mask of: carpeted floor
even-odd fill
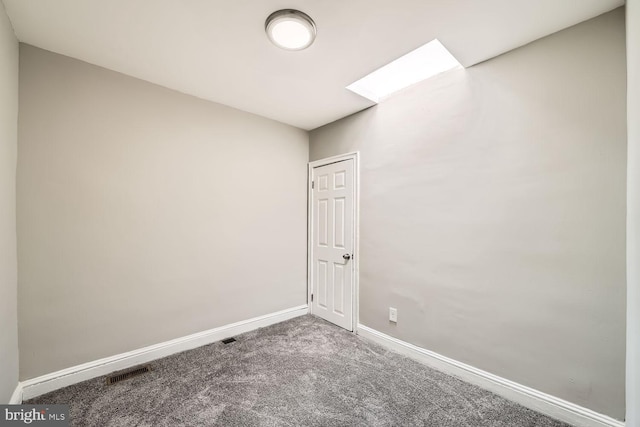
[[[385,349],[317,318],[308,315],[235,337],[237,341],[230,344],[216,343],[152,362],[153,372],[108,386],[102,377],[49,393],[24,403],[48,404],[70,403],[72,426],[397,426],[516,427],[531,426],[560,427],[566,425]]]

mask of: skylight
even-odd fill
[[[435,38],[430,42],[416,49],[380,68],[348,86],[346,88],[377,103],[381,100],[395,92],[421,81],[446,71],[457,68],[463,68],[453,55]]]

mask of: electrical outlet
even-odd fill
[[[392,322],[397,323],[397,309],[392,307],[390,307],[389,310],[389,321]]]

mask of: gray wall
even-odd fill
[[[625,289],[625,192],[626,188],[625,79],[625,30],[622,8],[471,68],[446,73],[408,89],[363,112],[311,132],[310,156],[312,160],[356,150],[361,152],[360,322],[390,335],[517,382],[620,419],[624,417]],[[398,325],[388,322],[388,307],[398,308]]]
[[[627,406],[626,427],[640,427],[640,2],[636,0],[627,0],[626,6],[627,51],[628,137],[627,224],[627,320]]]
[[[0,2],[0,403],[7,403],[16,387],[18,381],[17,283],[16,234],[16,167],[18,112],[18,42],[14,35],[12,27],[6,14],[2,2]]]
[[[300,129],[198,99],[23,44],[20,49],[20,108],[18,176],[18,214],[20,377],[26,379],[88,361],[306,303],[306,163],[308,159],[308,134]]]

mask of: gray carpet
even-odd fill
[[[526,426],[560,427],[566,425],[385,349],[315,317],[305,316],[238,336],[236,342],[226,345],[219,342],[152,362],[153,372],[112,385],[106,385],[104,377],[71,386],[36,398],[24,403],[50,404],[70,403],[72,425],[78,426],[457,426],[481,427]]]

